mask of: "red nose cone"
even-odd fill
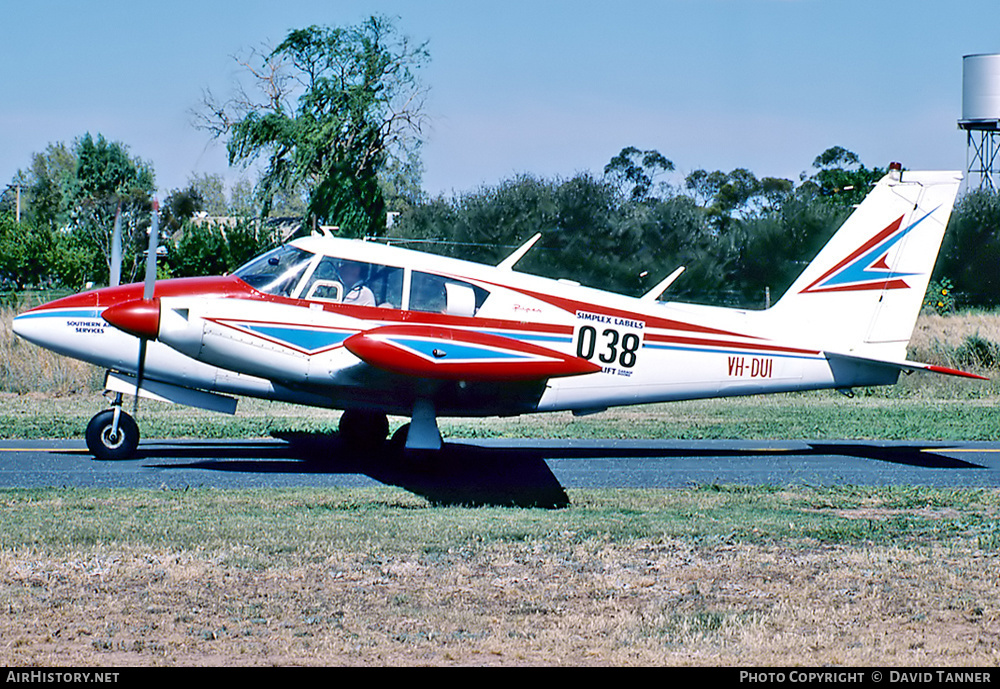
[[[147,339],[154,339],[158,336],[160,313],[159,299],[147,300],[137,299],[112,306],[106,309],[102,315],[105,320],[113,326],[130,334]]]

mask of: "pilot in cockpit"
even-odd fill
[[[343,303],[367,306],[376,306],[376,300],[373,292],[365,283],[368,266],[352,261],[343,261],[339,269],[339,274],[344,287]]]

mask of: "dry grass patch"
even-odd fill
[[[758,543],[695,547],[676,541],[640,541],[624,544],[586,543],[562,557],[505,544],[492,546],[473,556],[454,554],[432,560],[412,554],[377,559],[350,553],[312,563],[248,572],[202,554],[131,550],[84,554],[59,560],[36,556],[0,558],[6,613],[0,617],[0,660],[8,665],[439,665],[444,664],[695,665],[987,665],[1000,661],[1000,600],[994,583],[999,573],[995,558],[934,548],[919,552],[888,547],[861,549],[837,546],[793,550]]]
[[[917,321],[910,344],[913,349],[921,351],[931,351],[940,346],[955,348],[959,346],[969,337],[978,336],[990,341],[1000,343],[1000,315],[992,312],[970,312],[958,314],[942,315],[928,313],[921,314]]]
[[[1000,560],[991,541],[1000,494],[987,492],[880,489],[789,489],[706,488],[683,491],[579,491],[564,511],[438,508],[391,490],[219,492],[23,491],[5,497],[2,517],[26,522],[18,529],[5,529],[0,558],[0,662],[9,665],[744,665],[950,666],[994,664],[1000,660]]]

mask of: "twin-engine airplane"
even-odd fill
[[[233,413],[240,395],[343,410],[340,435],[354,442],[382,443],[388,432],[387,414],[412,417],[401,432],[407,448],[433,450],[442,446],[436,418],[514,415],[562,410],[585,414],[617,406],[690,399],[894,384],[901,371],[921,370],[971,377],[979,376],[905,359],[907,348],[962,176],[953,172],[904,172],[896,163],[775,305],[760,312],[657,301],[679,270],[637,299],[512,270],[529,249],[537,236],[494,267],[369,242],[318,236],[299,239],[263,255],[228,276],[156,281],[154,271],[145,284],[114,286],[63,298],[27,311],[14,319],[14,332],[41,346],[107,369],[106,388],[116,395],[111,408],[95,415],[86,432],[88,447],[100,459],[131,458],[140,440],[136,422],[121,409],[123,393]]]

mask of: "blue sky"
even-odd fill
[[[962,55],[1000,52],[1000,4],[993,0],[627,0],[605,1],[311,0],[196,2],[1,0],[0,18],[0,183],[4,184],[51,142],[69,142],[87,132],[125,143],[133,154],[153,163],[161,193],[183,186],[193,173],[221,173],[233,180],[241,171],[228,169],[224,146],[192,126],[191,110],[198,106],[204,88],[227,96],[238,70],[232,56],[252,46],[277,45],[289,30],[315,24],[352,25],[377,12],[397,17],[397,27],[415,41],[427,41],[431,59],[421,75],[429,90],[424,150],[424,187],[432,194],[470,191],[522,173],[565,178],[586,170],[596,174],[624,146],[660,150],[684,174],[694,169],[748,168],[759,176],[798,177],[821,151],[836,144],[855,151],[870,168],[898,160],[910,168],[964,169],[966,140],[955,124],[961,115]]]

